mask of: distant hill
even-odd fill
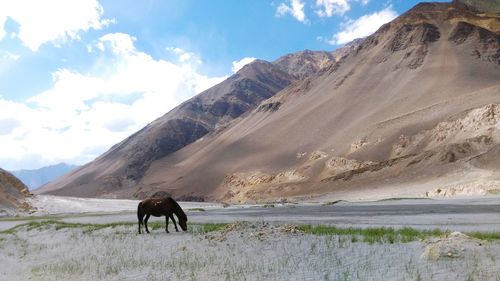
[[[37,188],[77,168],[79,166],[66,164],[61,162],[60,164],[43,167],[39,169],[11,171],[11,173],[20,179],[23,183],[27,185],[30,190],[36,189]]]

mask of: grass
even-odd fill
[[[438,229],[430,230],[419,230],[407,227],[399,229],[389,228],[340,228],[332,226],[316,225],[318,226],[302,225],[297,228],[305,233],[316,235],[347,235],[352,236],[352,241],[359,241],[358,237],[362,238],[361,241],[369,243],[388,243],[403,242],[403,243],[420,240],[425,238],[443,235],[445,232]]]
[[[31,216],[18,216],[0,217],[0,221],[27,221],[42,220],[61,219],[65,218],[86,217],[97,217],[109,215],[120,214],[133,214],[136,212],[132,211],[130,212],[128,211],[119,211],[115,212],[100,212],[98,213],[86,212],[74,214],[71,213],[67,214],[55,214],[51,215]]]
[[[206,233],[210,232],[219,231],[225,228],[228,224],[224,223],[206,223],[201,225],[202,227],[204,232]]]
[[[52,227],[56,230],[77,228],[78,229],[82,229],[85,234],[106,228],[114,228],[120,226],[134,226],[138,224],[134,222],[121,222],[97,224],[71,223],[52,219],[47,220],[42,220],[30,221],[26,223],[18,225],[12,228],[0,232],[0,234],[14,234],[17,230],[25,228],[28,230],[44,230]],[[200,230],[204,233],[221,230],[228,224],[222,223],[207,223],[203,224],[188,224],[188,231],[194,231],[199,232]],[[151,230],[164,229],[165,223],[161,221],[156,221],[154,222],[149,222],[148,226]]]
[[[76,223],[72,223],[51,219],[47,220],[38,220],[30,221],[26,223],[18,225],[14,227],[0,232],[0,234],[11,234],[22,228],[27,228],[27,230],[32,230],[36,229],[40,230],[47,229],[53,226],[57,230],[72,228],[79,228],[84,230],[84,232],[92,232],[100,229],[107,228],[114,228],[118,226],[131,225],[136,224],[131,222],[121,222],[101,224],[90,224]]]
[[[398,229],[381,227],[382,228],[339,228],[334,226],[318,225],[299,225],[298,229],[306,234],[319,235],[336,235],[351,236],[350,241],[355,242],[380,243],[388,243],[392,244],[398,242],[404,243],[421,240],[430,237],[436,237],[447,233],[439,229],[429,230],[420,230],[407,227]],[[74,223],[66,222],[55,219],[50,219],[46,220],[33,220],[23,224],[18,225],[6,230],[0,231],[0,234],[14,234],[17,230],[26,228],[28,230],[42,230],[52,228],[56,230],[67,229],[82,229],[84,233],[89,233],[106,228],[114,228],[120,226],[135,226],[136,222],[119,222],[98,224]],[[194,224],[192,223],[188,225],[188,232],[202,233],[206,233],[223,230],[228,224],[226,223],[212,223]],[[467,232],[466,235],[482,240],[492,241],[493,240],[500,240],[500,232]],[[149,222],[148,226],[151,230],[164,229],[165,223],[161,221]]]
[[[491,189],[486,192],[489,194],[496,195],[500,195],[500,189]]]
[[[500,240],[500,232],[469,232],[464,234],[478,239],[490,241],[495,240]]]

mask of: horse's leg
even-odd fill
[[[179,231],[175,220],[173,214],[171,214],[170,217],[174,224],[176,232],[178,232]]]
[[[150,233],[150,230],[149,232],[147,224],[149,217],[150,219],[150,214],[147,214],[144,220],[144,222],[145,228],[147,233]]]
[[[169,218],[166,214],[165,218],[166,216],[166,229],[165,227],[166,233],[169,233],[168,226],[169,222]]]
[[[137,215],[138,217],[138,231],[140,235],[141,233],[141,224],[143,223],[144,213],[142,209],[142,203],[141,201],[138,205]]]
[[[141,217],[139,217],[138,226],[138,233],[141,234],[141,225],[143,222],[143,216]]]

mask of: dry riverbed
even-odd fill
[[[36,208],[36,212],[28,216],[0,218],[0,280],[252,280],[500,280],[500,197],[452,200],[395,200],[371,202],[329,202],[223,206],[211,203],[181,203],[189,218],[187,232],[174,232],[170,223],[170,235],[164,232],[164,218],[150,219],[151,234],[137,235],[137,221],[135,211],[138,201],[128,200],[86,199],[51,196],[37,196],[29,200]]]

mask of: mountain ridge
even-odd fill
[[[270,97],[299,79],[320,70],[327,65],[323,57],[334,59],[334,55],[325,55],[326,52],[319,52],[307,51],[307,57],[299,62],[309,61],[311,66],[305,70],[301,68],[293,69],[289,65],[297,66],[296,57],[292,55],[287,58],[278,59],[279,63],[272,63],[261,60],[257,60],[245,66],[235,74],[219,84],[182,103],[172,110],[116,145],[92,162],[83,166],[67,176],[74,180],[73,184],[79,186],[93,186],[82,196],[93,196],[97,194],[105,194],[124,187],[134,186],[142,177],[152,162],[176,151],[208,134],[222,129],[232,121],[254,108],[264,100]],[[51,190],[60,189],[57,183],[52,183],[35,192],[52,192]],[[321,60],[321,65],[314,60]],[[99,184],[93,183],[98,178]]]

